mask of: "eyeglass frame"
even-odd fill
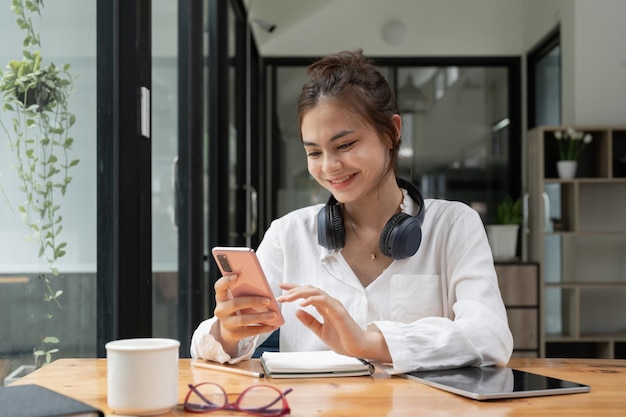
[[[292,387],[281,392],[277,387],[267,384],[258,384],[247,387],[243,392],[239,393],[237,398],[233,403],[228,400],[228,394],[221,385],[211,382],[204,382],[196,384],[188,384],[189,390],[183,403],[183,407],[185,411],[200,414],[223,410],[241,412],[252,415],[264,417],[275,416],[282,416],[290,414],[291,410],[285,396],[292,391]],[[266,413],[259,413],[240,407],[239,403],[248,391],[260,387],[264,387],[272,389],[278,393],[278,397],[272,402],[265,406],[271,406],[281,399],[283,403],[282,411],[278,414]],[[205,410],[199,409],[195,409],[188,407],[188,400],[191,394],[194,393],[207,404],[212,404],[212,402],[204,397],[197,389],[197,388],[203,385],[212,385],[218,387],[222,392],[226,401],[223,406]]]

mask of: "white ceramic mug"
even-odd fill
[[[107,373],[108,405],[112,411],[118,414],[140,415],[144,416],[162,414],[172,409],[178,402],[178,363],[180,342],[172,339],[158,338],[134,338],[111,341],[105,345],[107,353]]]

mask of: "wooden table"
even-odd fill
[[[586,393],[482,402],[472,400],[401,378],[389,376],[379,370],[371,377],[358,377],[303,379],[263,379],[192,367],[189,359],[181,359],[179,369],[180,399],[181,403],[187,391],[186,384],[210,381],[222,384],[228,393],[238,393],[251,384],[270,383],[282,389],[292,386],[293,390],[287,397],[293,416],[347,416],[351,417],[416,416],[442,417],[471,416],[489,417],[498,416],[570,416],[626,416],[626,360],[576,359],[512,359],[509,366],[544,375],[556,377],[590,385],[592,392]],[[60,359],[13,383],[18,384],[34,383],[45,386],[95,406],[110,414],[107,401],[106,359]],[[240,363],[239,368],[251,370],[261,370],[257,360]],[[178,405],[168,416],[192,415],[184,412]],[[235,415],[245,415],[240,413],[212,412],[206,416]]]

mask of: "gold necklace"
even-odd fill
[[[361,244],[365,249],[367,249],[367,245],[364,244],[364,243],[358,234],[355,227],[354,226],[353,222],[349,222],[352,229],[355,235]],[[376,259],[376,250],[372,251],[369,251],[370,260],[375,261]]]

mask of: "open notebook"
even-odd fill
[[[338,377],[371,375],[374,371],[374,366],[368,362],[364,360],[339,354],[332,351],[290,352],[271,352],[265,351],[261,357],[261,362],[267,376],[274,378],[298,378],[321,377]]]

